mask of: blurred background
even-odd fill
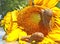
[[[5,16],[8,11],[11,11],[16,9],[20,9],[20,10],[27,6],[28,4],[28,0],[0,0],[0,22],[1,20],[4,16]],[[2,37],[5,33],[2,26],[1,28],[0,26],[0,44],[4,44],[2,40]],[[59,8],[60,8],[60,1],[56,6]]]

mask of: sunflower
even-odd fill
[[[21,35],[19,36],[23,35],[21,36],[29,34],[27,35],[31,35],[36,32],[42,32],[44,35],[45,36],[42,42],[39,42],[39,44],[47,44],[51,43],[52,44],[56,44],[55,41],[58,42],[60,41],[60,37],[59,39],[60,35],[59,37],[60,33],[59,35],[60,31],[60,26],[59,28],[60,24],[60,16],[59,18],[60,14],[60,9],[54,6],[58,3],[59,0],[33,0],[33,3],[32,0],[30,0],[30,4],[29,2],[30,5],[29,5],[18,12],[17,22],[19,27],[23,27],[24,29],[23,28],[21,32],[21,29],[17,28],[16,29],[15,25],[11,33],[10,32],[8,36],[7,39],[8,37],[7,41],[11,41],[17,40],[18,36]],[[57,14],[57,12],[58,12],[58,13]],[[15,12],[15,14],[16,14],[16,13]],[[8,22],[8,21],[7,20],[7,22]],[[58,32],[58,33],[57,34],[57,32]],[[16,33],[16,34],[15,35],[15,33]],[[22,33],[23,33],[23,34],[22,35]],[[24,33],[25,33],[25,34],[24,35]],[[28,34],[26,34],[26,33],[27,33]],[[17,35],[17,36],[16,37],[16,35]],[[15,36],[15,37],[14,38],[14,36]],[[55,36],[56,36],[56,37],[55,38]],[[14,39],[15,40],[13,40],[13,39]],[[21,41],[20,40],[20,42],[21,42]]]
[[[22,26],[24,28],[23,31],[25,31],[27,34],[30,35],[36,32],[42,32],[45,36],[48,36],[51,35],[50,33],[52,33],[53,37],[52,36],[50,36],[52,38],[54,39],[54,34],[52,32],[55,32],[55,29],[60,29],[59,24],[60,24],[59,15],[60,15],[60,9],[54,6],[58,3],[59,0],[35,0],[32,3],[31,0],[30,1],[31,3],[30,3],[30,6],[28,6],[22,9],[21,11],[19,12],[18,18],[17,18],[18,19],[17,22],[18,22],[18,26]],[[51,40],[47,42],[51,42],[52,40],[48,39],[48,40]],[[55,38],[58,39],[59,37]],[[56,34],[55,36],[57,36]],[[44,44],[44,42],[42,42]],[[42,17],[42,16],[44,16]],[[60,32],[60,30],[59,31]],[[51,31],[53,31],[51,32]],[[58,12],[58,13],[57,13]],[[58,34],[58,33],[57,33]],[[59,39],[60,40],[60,39]],[[44,41],[44,40],[43,40]],[[55,40],[54,40],[55,41]],[[47,44],[48,44],[48,43]]]
[[[52,14],[55,14],[53,13],[53,10],[49,10],[49,9],[52,9],[52,7],[54,7],[58,3],[58,0],[54,0],[54,1],[53,0],[37,0],[38,1],[34,0],[34,5],[31,6],[28,6],[26,7],[20,11],[17,19],[18,19],[18,25],[24,27],[24,31],[26,31],[28,34],[31,34],[35,32],[38,32],[40,31],[43,32],[46,35],[48,33],[49,29],[46,28],[49,26],[49,23],[48,22],[50,22],[50,21],[48,21],[49,20],[49,12],[51,16],[52,16]],[[45,18],[41,18],[42,16],[41,14],[47,14],[47,15],[43,15],[43,17],[45,17]],[[43,26],[46,25],[47,27]],[[45,21],[42,21],[44,19]],[[42,31],[45,30],[45,32]],[[42,22],[44,22],[43,24]],[[41,4],[41,3],[43,3]],[[43,12],[43,11],[45,11]],[[53,2],[52,1],[53,1]],[[52,2],[52,3],[51,2]],[[42,12],[43,12],[43,13]],[[44,13],[45,12],[45,13]],[[52,17],[51,17],[52,18]],[[47,21],[46,20],[47,20]],[[46,21],[46,22],[45,22]],[[47,23],[46,22],[47,22]],[[46,23],[46,24],[45,24]]]

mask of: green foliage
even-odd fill
[[[0,2],[0,15],[2,11],[1,8],[1,0]]]
[[[2,4],[1,2],[2,7],[1,5],[2,9],[1,7],[2,11],[2,14],[4,14],[8,11],[11,11],[15,9],[20,9],[26,6],[27,5],[27,1],[25,0],[1,0]]]
[[[60,8],[60,1],[59,1],[56,6],[59,8]]]

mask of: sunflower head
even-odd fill
[[[43,30],[48,31],[48,30],[45,30],[45,29],[48,29],[47,27],[49,27],[49,23],[52,16],[52,12],[49,9],[46,10],[40,7],[37,6],[29,6],[20,11],[19,15],[18,15],[18,18],[17,18],[18,20],[17,20],[19,26],[21,26],[24,27],[24,31],[26,31],[28,34],[31,34],[35,32],[38,32],[40,31],[46,34],[46,32],[43,32]],[[47,19],[47,18],[49,18]],[[45,22],[46,21],[46,22]],[[45,24],[46,23],[46,24]]]

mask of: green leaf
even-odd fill
[[[59,8],[60,8],[60,1],[59,1],[56,6]]]

